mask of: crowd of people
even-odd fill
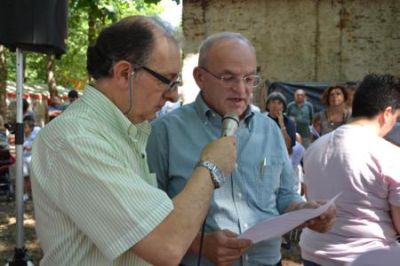
[[[167,101],[177,101],[181,67],[179,46],[170,29],[157,19],[143,16],[131,16],[112,24],[101,31],[96,41],[87,51],[87,69],[92,81],[87,87],[82,97],[38,133],[32,147],[30,170],[37,232],[44,254],[40,265],[281,265],[281,236],[256,243],[238,236],[261,221],[302,209],[317,208],[339,193],[335,205],[302,225],[301,246],[304,265],[345,265],[371,250],[383,247],[392,252],[399,252],[395,236],[400,233],[400,167],[394,158],[400,158],[400,148],[382,138],[395,126],[400,116],[400,79],[391,75],[368,74],[358,86],[354,98],[349,96],[345,87],[337,85],[328,87],[321,98],[327,108],[316,114],[304,90],[296,90],[290,104],[280,92],[271,93],[266,99],[266,112],[261,112],[252,107],[253,90],[261,84],[255,49],[252,43],[240,33],[222,32],[210,35],[200,44],[198,64],[192,72],[200,91],[193,103],[180,106],[167,114],[156,116]],[[229,114],[237,117],[238,126],[232,136],[222,136],[223,118]],[[391,133],[390,141],[395,142],[399,134]],[[32,125],[27,123],[27,137]],[[353,101],[350,109],[348,101],[350,97]]]
[[[30,176],[30,170],[32,153],[31,152],[33,142],[41,128],[40,122],[38,121],[36,113],[27,99],[23,99],[22,104],[22,113],[23,119],[22,123],[23,133],[23,161],[22,163],[23,167],[22,172],[24,179],[24,188],[23,201],[25,202],[30,199],[31,195]],[[12,183],[12,179],[16,177],[10,176],[11,168],[15,162],[15,155],[10,150],[10,146],[15,144],[15,137],[16,132],[15,123],[5,122],[2,116],[0,115],[0,154],[6,154],[8,158],[0,159],[0,167],[7,175],[0,174],[0,182]],[[68,93],[68,102],[62,104],[59,102],[58,106],[59,108],[56,114],[54,111],[53,100],[49,100],[48,115],[50,119],[55,118],[79,97],[79,93],[75,90],[70,90]],[[60,99],[56,96],[51,99]],[[12,188],[6,188],[9,190]]]

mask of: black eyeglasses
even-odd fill
[[[182,81],[181,81],[179,76],[173,80],[169,79],[155,71],[145,66],[139,66],[138,69],[142,69],[144,70],[163,83],[167,85],[167,90],[170,91],[176,91],[178,87],[178,86],[182,85]]]

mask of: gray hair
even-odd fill
[[[286,97],[280,92],[276,91],[270,93],[267,98],[266,101],[267,108],[268,108],[268,104],[272,101],[273,101],[277,100],[282,103],[283,107],[283,111],[286,111],[287,103]]]

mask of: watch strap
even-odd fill
[[[215,190],[216,189],[221,187],[221,183],[218,177],[216,176],[215,175],[215,171],[218,166],[211,162],[206,160],[201,160],[197,162],[194,168],[201,167],[203,167],[209,170],[212,182],[213,182]]]

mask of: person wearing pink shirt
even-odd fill
[[[399,245],[396,241],[396,236],[400,231],[400,148],[391,143],[383,138],[392,128],[400,116],[400,79],[391,75],[382,75],[370,74],[365,77],[359,86],[354,96],[351,123],[342,126],[332,132],[321,137],[310,146],[304,157],[305,180],[306,195],[308,200],[319,199],[329,199],[337,194],[342,193],[336,201],[337,216],[335,224],[327,233],[322,234],[305,229],[302,234],[300,244],[305,266],[316,265],[332,266],[337,265],[345,265],[352,262],[357,256],[373,249]]]

